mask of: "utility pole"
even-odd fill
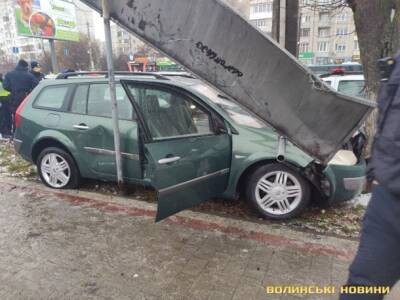
[[[58,73],[58,65],[57,60],[55,47],[55,43],[54,39],[49,39],[50,49],[51,58],[52,70],[53,73],[56,74]]]
[[[118,187],[120,191],[124,191],[124,186],[122,166],[121,148],[120,141],[120,134],[119,125],[118,110],[116,94],[116,86],[115,79],[113,58],[112,51],[112,43],[110,23],[110,17],[109,0],[102,0],[103,16],[104,25],[105,33],[105,41],[106,51],[108,70],[108,74],[109,84],[112,107],[112,118],[114,141],[115,155],[116,163],[116,167]]]
[[[292,54],[297,57],[298,47],[299,18],[299,5],[298,1],[294,0],[273,0],[273,13],[272,32],[272,36],[280,45],[288,50]]]
[[[89,48],[88,52],[90,60],[90,71],[94,71],[95,69],[93,57],[92,44],[91,34],[90,29],[90,25],[88,21],[86,23],[87,28],[87,32],[89,43]]]

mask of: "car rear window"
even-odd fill
[[[59,85],[55,86],[49,86],[44,88],[40,93],[34,104],[34,107],[54,110],[58,110],[62,108],[64,103],[64,101],[68,92],[69,86],[65,85]]]
[[[344,80],[339,82],[338,87],[338,91],[346,95],[353,96],[361,97],[365,97],[365,88],[364,90],[365,85],[365,81],[363,80]]]

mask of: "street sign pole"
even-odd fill
[[[55,44],[53,39],[49,39],[50,49],[51,58],[52,70],[53,73],[56,74],[58,73],[58,65],[56,55]]]
[[[111,101],[112,103],[112,119],[114,135],[115,156],[116,162],[117,178],[119,190],[122,191],[124,190],[124,186],[122,168],[122,162],[120,144],[120,135],[118,117],[118,111],[116,95],[116,89],[114,69],[113,61],[112,48],[112,43],[110,21],[109,0],[102,0],[103,16],[104,25],[105,33],[105,41],[107,62]]]

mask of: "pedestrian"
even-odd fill
[[[32,61],[31,64],[31,74],[35,77],[38,82],[42,80],[43,79],[45,79],[45,75],[41,72],[41,68],[40,64],[36,61]]]
[[[383,299],[387,290],[393,287],[400,278],[400,88],[400,55],[393,59],[380,60],[381,74],[388,75],[383,80],[379,94],[378,101],[379,114],[377,130],[375,138],[370,166],[371,173],[375,181],[371,199],[368,205],[364,218],[360,242],[357,254],[349,269],[349,278],[346,286],[341,289],[346,292],[340,296],[340,300],[359,299]],[[362,294],[362,291],[369,291],[369,293]]]
[[[20,104],[23,100],[36,86],[38,82],[34,76],[29,72],[28,68],[28,64],[25,60],[21,59],[14,70],[7,73],[4,78],[3,85],[4,89],[11,93],[10,98],[6,106],[6,113],[9,117],[11,115],[12,120],[15,120],[14,116],[17,109]],[[14,121],[11,121],[11,134],[15,133],[14,132],[15,127],[13,124]]]
[[[6,108],[7,105],[9,100],[10,92],[6,91],[3,87],[3,76],[0,72],[0,138],[9,138],[11,135],[11,115],[7,113]]]

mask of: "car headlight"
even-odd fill
[[[354,151],[346,150],[341,150],[336,153],[336,154],[331,160],[328,164],[331,165],[338,165],[349,166],[353,166],[357,164],[358,160],[356,156],[353,152]]]

